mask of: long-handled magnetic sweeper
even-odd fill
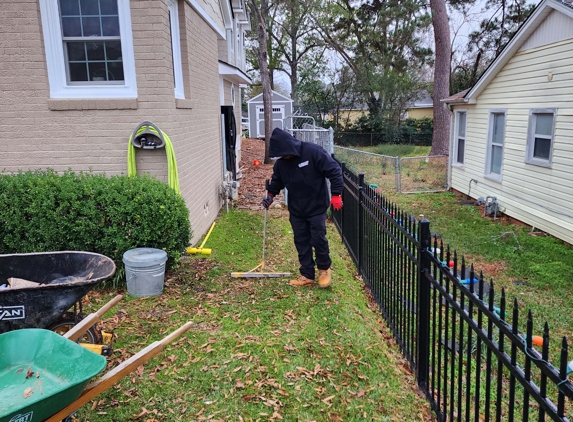
[[[267,213],[267,209],[265,206],[264,215],[263,237],[262,258],[262,262],[258,265],[247,272],[232,272],[231,277],[239,278],[260,277],[285,277],[292,276],[290,272],[264,272],[265,262],[265,256],[266,234]],[[268,178],[265,182],[265,196],[267,195],[269,183]]]

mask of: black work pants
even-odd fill
[[[325,270],[330,268],[332,262],[329,255],[329,248],[328,241],[326,237],[326,211],[325,213],[309,217],[301,217],[290,214],[290,221],[293,231],[294,237],[294,241],[298,254],[300,266],[300,274],[310,279],[315,279],[315,263],[319,270]],[[313,248],[316,259],[316,263],[313,257]]]

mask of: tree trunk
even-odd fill
[[[265,152],[264,163],[268,165],[271,161],[269,155],[269,143],[273,127],[272,114],[272,102],[271,79],[269,74],[268,63],[267,44],[268,40],[267,31],[267,21],[269,8],[266,0],[261,0],[258,6],[255,0],[249,0],[249,6],[256,24],[258,41],[259,46],[257,54],[263,94],[264,121],[265,133]]]
[[[434,75],[433,110],[434,124],[432,144],[430,155],[448,155],[449,143],[451,114],[448,105],[439,101],[450,96],[449,90],[450,82],[450,58],[451,54],[450,31],[445,0],[430,0],[435,42],[435,66]]]

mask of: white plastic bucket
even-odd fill
[[[165,266],[167,259],[167,253],[163,250],[151,248],[136,248],[125,252],[122,259],[125,266],[125,270],[128,293],[136,297],[155,296],[162,294],[164,286]]]

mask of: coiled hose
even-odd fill
[[[129,138],[127,159],[128,163],[128,176],[134,176],[137,174],[136,165],[136,149],[132,141],[134,137],[138,136],[145,132],[151,132],[164,140],[168,165],[168,184],[177,194],[181,194],[179,182],[178,171],[173,146],[171,141],[167,134],[149,122],[143,122]]]

